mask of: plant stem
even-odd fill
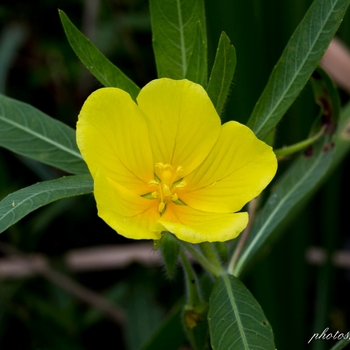
[[[204,242],[199,244],[200,248],[206,258],[214,265],[218,268],[220,269],[221,267],[221,263],[218,257],[218,255],[214,248],[212,243],[208,242]]]
[[[215,265],[210,261],[198,250],[191,244],[181,241],[181,243],[191,254],[202,266],[205,269],[216,277],[217,277],[223,273],[222,265],[218,266]]]
[[[236,248],[233,254],[229,264],[228,267],[228,272],[229,274],[233,274],[234,267],[244,247],[249,235],[253,221],[257,205],[257,198],[255,198],[250,202],[249,207],[249,220],[248,224],[246,228],[243,232]]]
[[[198,288],[198,282],[197,277],[184,251],[180,251],[180,256],[181,262],[183,267],[186,280],[187,294],[187,305],[193,307],[197,304],[200,299],[201,301],[201,296],[199,291]]]
[[[325,127],[322,127],[318,133],[311,137],[307,139],[297,143],[290,146],[288,146],[275,150],[274,151],[278,159],[282,159],[286,156],[290,155],[299,151],[305,148],[315,142],[318,138],[322,136],[325,130]]]

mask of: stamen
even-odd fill
[[[183,171],[183,167],[182,166],[178,166],[176,169],[176,172],[177,174]]]
[[[183,166],[177,166],[174,172],[172,165],[159,162],[155,164],[156,172],[155,170],[154,179],[149,181],[148,184],[150,186],[156,186],[156,191],[148,193],[146,198],[153,199],[159,199],[158,210],[161,216],[166,209],[167,203],[173,201],[174,203],[184,205],[184,203],[180,200],[175,190],[180,189],[186,186],[186,182],[179,175],[183,170]]]
[[[148,186],[159,186],[159,183],[155,180],[151,180],[148,182]]]
[[[182,181],[184,180],[181,181],[177,184],[174,186],[177,188],[182,188],[186,186],[187,185],[186,181]]]
[[[165,208],[165,204],[162,200],[159,204],[158,209],[158,210],[161,214]]]
[[[164,166],[164,163],[160,162],[155,164],[155,168],[160,168],[158,169],[162,170]]]

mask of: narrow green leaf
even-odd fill
[[[210,299],[209,312],[208,317],[212,348],[216,350],[275,350],[272,328],[266,318],[261,307],[253,296],[240,280],[231,275],[223,274],[217,280],[214,286]]]
[[[129,93],[134,100],[135,100],[140,90],[138,86],[130,79],[118,68],[114,65],[97,49],[95,45],[78,30],[63,11],[59,10],[59,14],[68,40],[72,48],[78,57],[88,70],[106,87],[117,87],[124,90]]]
[[[236,65],[236,52],[234,47],[231,43],[227,35],[223,31],[220,37],[215,59],[210,77],[207,89],[208,94],[216,109],[219,114],[221,114],[224,105],[227,98],[234,74]]]
[[[81,156],[76,144],[75,130],[57,120],[51,118],[42,112],[29,105],[4,96],[0,94],[0,146],[22,155],[71,173],[79,174],[88,172],[86,165]]]
[[[275,231],[282,222],[304,199],[309,197],[312,192],[323,178],[332,162],[334,151],[333,144],[328,135],[324,135],[320,140],[310,147],[302,154],[298,158],[274,187],[274,191],[271,194],[261,212],[254,223],[247,243],[233,271],[234,275],[239,276],[250,261],[263,247],[266,243],[274,238]]]
[[[200,22],[202,47],[200,51],[206,58],[207,42],[205,31],[206,25],[205,21],[204,0],[188,0],[184,1],[178,0],[150,0],[150,5],[153,40],[153,48],[156,62],[158,77],[166,77],[176,79],[182,79],[187,76],[189,61],[195,40],[197,23]],[[206,69],[206,63],[202,70]]]
[[[343,349],[347,346],[350,345],[350,332],[346,332],[348,333],[341,333],[344,337],[345,338],[337,342],[330,350],[339,350]],[[341,339],[339,334],[337,339]]]
[[[10,194],[0,201],[0,233],[4,231],[9,227],[33,211],[45,205],[57,200],[65,198],[84,194],[91,193],[93,189],[93,184],[91,176],[88,173],[83,175],[78,175],[70,176],[38,183],[22,189]]]
[[[206,35],[201,26],[201,24],[198,20],[196,29],[196,33],[192,50],[189,60],[188,68],[186,74],[186,78],[192,81],[201,85],[205,88],[207,84],[207,59],[206,44],[203,38]]]
[[[256,105],[248,122],[248,126],[252,129],[259,138],[265,138],[276,125],[291,105],[307,82],[309,78],[328,46],[343,18],[349,4],[350,0],[315,0],[292,36],[273,71],[265,88]]]

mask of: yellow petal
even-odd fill
[[[193,243],[224,241],[230,240],[237,237],[240,232],[242,232],[248,223],[248,215],[246,212],[231,214],[222,214],[202,212],[183,205],[177,205],[173,203],[169,203],[165,212],[158,222],[168,231],[176,235],[181,240]]]
[[[194,172],[183,180],[188,184],[181,190],[177,191],[179,198],[185,203],[191,207],[200,210],[219,213],[227,213],[239,211],[245,204],[260,194],[260,193],[269,183],[275,175],[277,168],[277,162],[276,157],[271,147],[260,141],[248,127],[236,122],[228,122],[222,126],[222,130],[217,142],[208,156],[205,160]]]
[[[199,85],[187,80],[172,80],[164,78],[150,82],[142,89],[137,99],[138,105],[145,115],[149,129],[151,146],[156,163],[171,164],[174,170],[180,165],[183,169],[181,176],[185,176],[195,169],[206,157],[216,141],[220,131],[220,119],[205,90]]]
[[[110,226],[120,234],[128,238],[137,239],[160,239],[160,233],[162,228],[158,229],[157,222],[160,216],[158,210],[158,201],[145,199],[139,196],[110,179],[106,178],[102,172],[98,171],[96,174],[94,184],[94,195],[96,200],[98,211],[98,215]]]
[[[114,88],[102,88],[91,94],[82,107],[77,125],[77,143],[83,157],[86,162],[93,177],[95,177],[97,170],[101,169],[106,177],[112,178],[117,182],[138,194],[143,194],[149,191],[148,182],[153,178],[154,164],[149,141],[147,126],[143,116],[138,107],[127,93],[122,90]]]

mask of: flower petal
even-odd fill
[[[202,164],[192,173],[183,180],[187,183],[187,186],[177,192],[180,199],[190,207],[200,210],[219,213],[227,213],[239,211],[245,204],[257,196],[269,183],[275,175],[277,168],[277,162],[276,157],[271,147],[259,140],[249,128],[237,122],[232,121],[223,125],[221,133],[216,143],[211,152]]]
[[[160,239],[160,233],[163,228],[158,228],[157,222],[160,216],[158,210],[158,201],[145,199],[128,190],[114,181],[105,177],[101,170],[96,173],[94,184],[94,195],[97,203],[98,215],[110,226],[120,234],[128,238],[137,239]]]
[[[154,178],[154,164],[149,141],[147,126],[143,116],[138,107],[131,98],[129,94],[122,90],[115,88],[102,88],[91,94],[82,107],[77,125],[77,142],[83,157],[86,162],[93,177],[94,177],[98,169],[102,169],[105,176],[113,179],[120,184],[131,189],[138,194],[143,194],[149,191],[148,181]]]
[[[177,205],[173,203],[169,203],[165,212],[158,222],[165,228],[165,229],[174,234],[181,240],[193,243],[224,241],[230,240],[237,237],[240,232],[242,232],[248,223],[248,213],[245,212],[232,214],[222,214],[202,212],[184,205]]]
[[[163,78],[151,82],[144,87],[137,98],[138,105],[145,115],[149,129],[151,146],[156,163],[170,164],[175,170],[178,166],[182,166],[183,170],[180,176],[185,176],[194,170],[206,157],[216,141],[220,131],[220,119],[213,105],[203,87],[187,80],[173,80]]]

